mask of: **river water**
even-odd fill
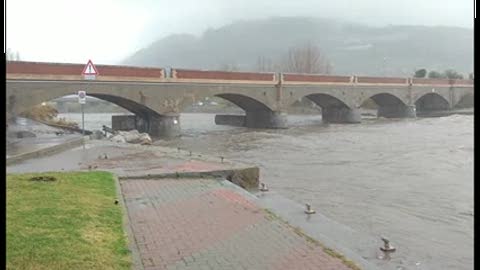
[[[453,115],[445,117],[394,120],[386,119],[364,119],[363,123],[346,125],[322,124],[321,116],[288,116],[291,128],[283,130],[254,130],[236,127],[214,125],[214,114],[181,114],[182,138],[155,143],[166,146],[179,147],[207,154],[222,156],[228,159],[257,164],[261,170],[261,181],[284,196],[301,203],[309,202],[313,208],[325,215],[358,231],[375,237],[386,236],[397,249],[388,264],[381,264],[382,269],[473,269],[473,150],[473,115]],[[100,129],[103,124],[110,126],[110,114],[86,114],[86,129]],[[72,120],[80,120],[81,116],[77,114],[59,115]]]

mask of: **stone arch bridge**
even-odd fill
[[[416,117],[416,111],[447,110],[453,108],[462,98],[473,95],[473,80],[430,79],[352,76],[334,76],[326,75],[209,71],[178,69],[151,68],[120,66],[96,65],[99,74],[95,80],[87,81],[81,75],[84,65],[76,64],[25,62],[7,62],[7,117],[11,117],[43,102],[67,95],[75,94],[80,90],[87,90],[88,95],[114,103],[134,113],[133,118],[120,120],[134,122],[134,127],[155,137],[169,137],[178,135],[180,131],[179,115],[185,107],[206,97],[217,96],[234,103],[245,111],[244,116],[224,115],[217,115],[216,120],[217,124],[229,124],[257,128],[287,128],[286,115],[287,108],[302,97],[306,97],[321,107],[324,121],[335,123],[361,123],[359,107],[366,100],[370,98],[378,105],[378,116],[391,118]]]

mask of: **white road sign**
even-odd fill
[[[81,104],[85,104],[86,102],[86,91],[78,91],[78,96],[80,105]]]

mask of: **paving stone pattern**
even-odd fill
[[[287,224],[258,207],[253,201],[238,193],[232,188],[212,179],[175,179],[143,180],[133,179],[120,181],[128,213],[131,227],[144,269],[150,270],[159,269],[249,269],[340,269],[351,269],[340,260],[325,253],[321,247],[299,235]]]

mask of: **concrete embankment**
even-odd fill
[[[26,160],[31,159],[38,158],[59,153],[66,150],[77,147],[82,145],[86,138],[80,137],[76,137],[78,138],[73,138],[62,141],[61,142],[45,144],[46,145],[41,146],[37,149],[16,154],[17,155],[7,156],[6,162],[6,166]]]

